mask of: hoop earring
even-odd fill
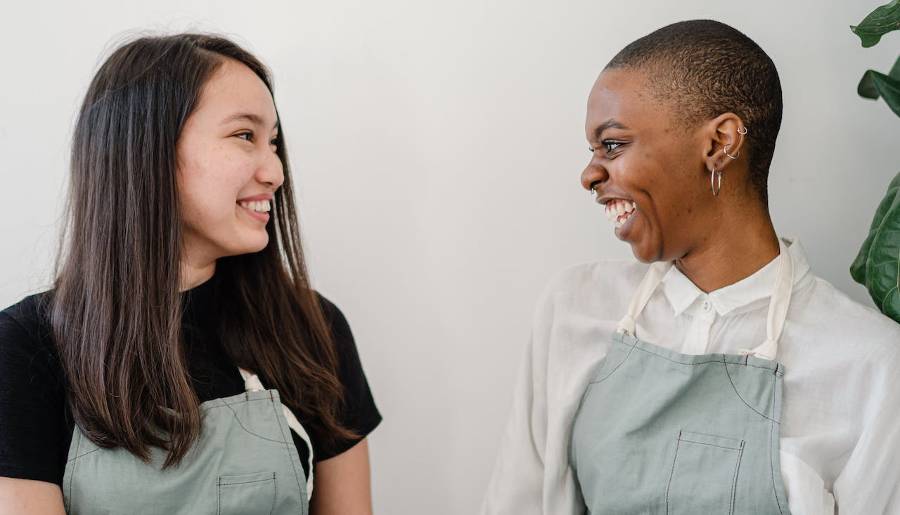
[[[711,174],[711,185],[712,191],[714,196],[718,196],[721,189],[722,176],[722,172],[714,169]]]

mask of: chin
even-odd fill
[[[640,243],[633,243],[631,246],[632,252],[635,258],[641,263],[650,264],[662,260],[661,252],[654,248],[649,248],[645,245],[641,245]]]
[[[265,234],[261,237],[248,238],[232,248],[232,255],[250,254],[259,252],[266,248],[269,241],[268,234]]]

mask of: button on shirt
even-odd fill
[[[767,310],[780,259],[792,259],[795,270],[793,292],[777,358],[785,367],[780,447],[781,470],[793,514],[900,514],[900,325],[875,310],[857,303],[811,272],[800,243],[782,238],[780,255],[748,278],[706,294],[673,266],[637,321],[636,334],[642,340],[686,354],[729,353],[754,348],[765,340]],[[513,406],[482,510],[483,514],[536,515],[561,515],[585,513],[573,472],[567,461],[572,422],[585,387],[610,347],[611,337],[648,267],[636,262],[608,261],[569,268],[553,280],[538,303],[529,344],[514,395]]]

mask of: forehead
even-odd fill
[[[270,92],[263,81],[246,65],[231,59],[225,59],[205,84],[202,90],[196,114],[217,117],[224,117],[237,112],[242,112],[254,114],[266,121],[269,125],[274,124],[276,117],[275,105]]]
[[[603,71],[595,82],[588,100],[586,122],[586,130],[588,138],[592,138],[597,127],[612,119],[631,129],[638,130],[660,125],[660,121],[668,121],[669,112],[666,106],[650,94],[644,72],[628,69],[612,69]]]

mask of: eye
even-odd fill
[[[235,134],[234,136],[249,142],[253,142],[253,133],[249,131],[245,132],[243,132]]]
[[[280,146],[280,138],[276,136],[275,138],[271,139],[269,143],[269,145],[275,148],[272,150],[277,150]]]
[[[623,142],[612,140],[602,140],[601,144],[608,154],[617,150],[623,143]]]

